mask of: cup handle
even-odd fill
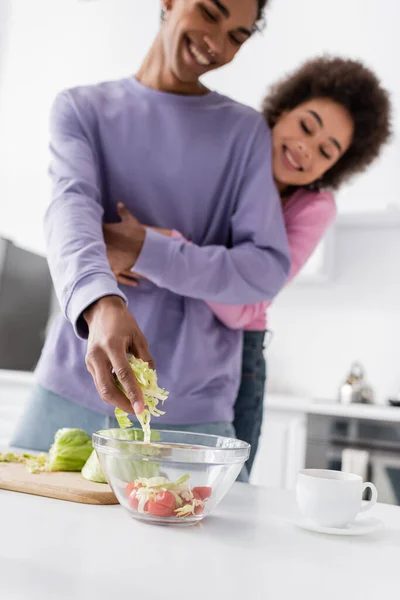
[[[374,484],[370,482],[366,482],[363,486],[363,495],[366,489],[370,489],[372,493],[372,496],[370,501],[368,501],[364,502],[360,512],[364,512],[371,509],[376,503],[378,498],[378,494],[377,489]]]

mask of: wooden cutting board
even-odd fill
[[[33,474],[28,471],[26,465],[13,463],[0,463],[0,489],[8,490],[85,504],[104,505],[117,504],[118,502],[114,494],[108,484],[104,484],[91,482],[84,479],[79,472],[62,472],[40,473]]]

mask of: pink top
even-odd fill
[[[289,245],[291,258],[291,267],[288,278],[287,283],[294,279],[313,253],[316,247],[336,217],[336,205],[333,195],[329,192],[313,192],[303,189],[298,189],[283,207],[283,213]],[[272,301],[249,305],[234,305],[207,303],[219,320],[231,329],[258,330],[266,330],[267,316],[267,310]],[[173,230],[172,237],[182,237],[179,232]]]

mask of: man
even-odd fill
[[[287,241],[277,191],[272,179],[270,133],[260,114],[204,87],[199,80],[204,73],[229,63],[254,31],[267,0],[232,0],[199,2],[195,0],[165,0],[164,19],[154,43],[135,78],[75,89],[60,94],[53,107],[51,129],[53,198],[45,222],[49,262],[57,294],[64,314],[51,329],[37,370],[38,386],[12,444],[42,450],[48,449],[56,429],[62,426],[82,427],[89,432],[106,427],[116,405],[129,412],[141,412],[144,401],[127,361],[127,352],[156,364],[161,385],[171,392],[165,416],[160,418],[162,425],[233,436],[232,413],[240,376],[241,332],[228,330],[215,319],[203,301],[250,303],[274,297],[284,283],[289,269]],[[123,242],[130,267],[147,279],[136,289],[119,287],[107,260],[102,230],[103,221],[117,220],[117,204],[121,202],[143,223],[179,229],[193,244],[174,240],[137,224]],[[124,386],[127,398],[115,387],[112,369]]]

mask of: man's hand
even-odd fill
[[[144,408],[143,396],[136,379],[131,369],[126,355],[131,354],[147,362],[154,369],[154,364],[150,354],[147,341],[135,320],[128,310],[122,299],[116,296],[108,296],[102,298],[89,307],[83,314],[89,328],[89,334],[86,358],[86,365],[94,380],[98,393],[105,402],[116,406],[129,413],[141,413]],[[114,371],[127,394],[128,398],[117,388],[113,377],[112,370]]]
[[[121,273],[129,272],[137,260],[142,249],[146,233],[146,229],[129,211],[123,204],[119,203],[117,207],[121,221],[117,223],[103,225],[103,233],[105,242],[107,249],[107,257],[114,275],[118,278]]]

